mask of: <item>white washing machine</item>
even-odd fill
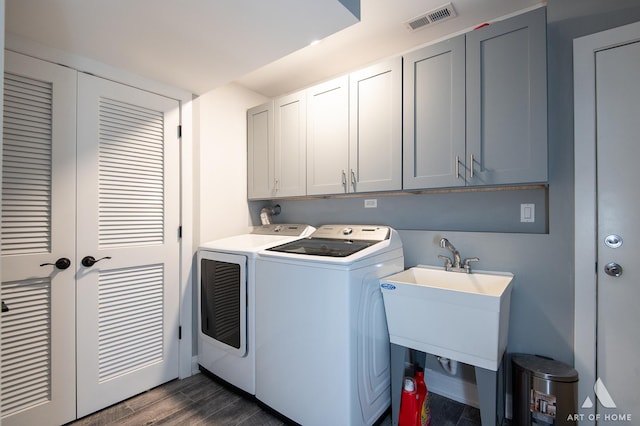
[[[251,233],[226,238],[202,244],[199,248],[197,256],[198,288],[198,362],[201,367],[239,389],[251,394],[255,393],[255,258],[258,252],[267,248],[306,237],[316,228],[299,224],[270,224],[255,227]]]
[[[390,385],[389,338],[378,279],[404,270],[402,243],[396,231],[386,226],[326,225],[319,227],[310,237],[261,251],[256,261],[256,364],[256,398],[266,405],[297,423],[307,426],[320,425],[372,425],[390,406]]]

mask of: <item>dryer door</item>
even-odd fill
[[[198,255],[199,295],[199,327],[203,338],[210,339],[212,344],[239,357],[245,356],[246,352],[247,330],[247,273],[246,269],[247,261],[246,256],[233,254],[204,251],[200,251]]]

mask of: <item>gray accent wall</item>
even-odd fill
[[[437,254],[446,254],[436,243],[441,236],[447,237],[461,252],[464,257],[478,256],[481,260],[475,267],[479,269],[509,271],[515,275],[511,307],[508,352],[523,352],[545,355],[573,365],[574,313],[574,238],[573,85],[572,42],[578,37],[640,20],[640,6],[637,0],[549,0],[547,10],[549,189],[511,191],[416,194],[354,198],[337,198],[279,201],[283,211],[273,222],[295,222],[316,225],[328,223],[377,223],[391,225],[400,231],[404,246],[406,268],[419,264],[438,265]],[[536,203],[536,222],[532,225],[519,223],[520,203]],[[253,224],[259,224],[258,211],[269,202],[250,202],[249,209]],[[377,198],[378,209],[364,209],[364,199]],[[424,324],[436,331],[438,324]]]
[[[250,202],[252,223],[259,223],[259,210],[266,205],[280,204],[282,212],[273,222],[290,223],[305,218],[314,225],[338,223],[382,224],[405,230],[438,230],[522,233],[547,233],[547,188],[521,190],[502,190],[474,192],[460,192],[421,194],[407,192],[393,195],[361,195],[357,197],[339,198],[322,198],[303,200],[277,200],[261,202]],[[520,207],[522,203],[535,205],[535,222],[520,222]],[[365,200],[376,200],[378,208],[365,208]]]

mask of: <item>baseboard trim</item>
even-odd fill
[[[191,362],[191,371],[192,375],[199,373],[198,357],[197,356],[193,356]]]

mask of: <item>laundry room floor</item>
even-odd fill
[[[197,374],[185,379],[172,381],[69,424],[74,426],[139,425],[201,425],[273,426],[287,424],[262,408],[254,401],[229,390],[204,374]],[[481,426],[479,409],[471,407],[432,393],[431,400],[432,426]],[[389,414],[380,422],[380,426],[388,426],[392,424]]]

